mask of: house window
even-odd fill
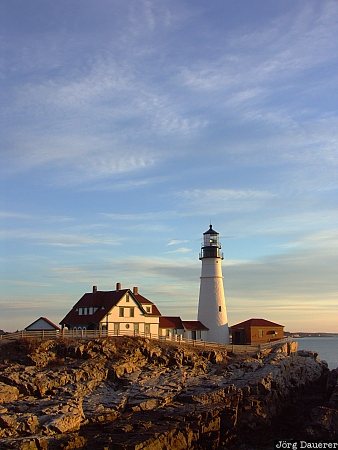
[[[168,329],[166,329],[166,336],[169,337],[170,335],[170,330]]]
[[[131,307],[130,310],[130,317],[134,317],[134,307]]]
[[[83,314],[82,309],[83,308],[79,308],[79,315],[82,315]]]
[[[146,306],[146,312],[149,313],[151,312],[151,307],[150,306]]]
[[[219,311],[220,313],[221,311],[221,306],[218,307]]]
[[[129,294],[126,294],[126,302],[129,302]]]
[[[125,308],[121,307],[119,309],[119,317],[124,317],[124,309]]]
[[[261,329],[259,329],[258,332],[259,337],[262,338],[263,336],[263,330]]]

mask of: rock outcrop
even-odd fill
[[[316,393],[316,407],[312,409],[311,416],[304,429],[304,436],[315,438],[335,438],[337,427],[337,371],[329,372],[325,363],[316,360],[316,355],[309,353],[295,353],[294,343],[288,343],[254,356],[235,356],[216,350],[203,350],[136,338],[119,338],[101,340],[69,342],[55,340],[47,341],[16,341],[2,346],[0,360],[0,449],[74,449],[78,448],[97,449],[191,449],[244,448],[248,441],[250,449],[259,448],[270,438],[266,430],[273,430],[284,410],[307,392]],[[330,398],[324,398],[329,392]]]

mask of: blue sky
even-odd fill
[[[180,315],[185,319],[196,319],[201,264],[198,258],[202,234],[211,222],[221,236],[224,252],[223,273],[230,325],[251,317],[261,317],[284,324],[289,331],[338,331],[338,108],[338,2],[326,0],[236,0],[208,1],[194,0],[99,0],[0,0],[1,159],[0,248],[1,304],[0,330],[21,329],[42,315],[58,323],[82,294],[96,285],[103,290],[114,289],[116,281],[127,287],[139,286],[140,292],[155,302],[164,315]]]

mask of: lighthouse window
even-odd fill
[[[217,245],[217,237],[211,237],[210,240],[210,244],[213,245]]]
[[[219,306],[219,312],[221,312],[221,306]]]

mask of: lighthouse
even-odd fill
[[[209,329],[208,334],[208,341],[229,344],[229,332],[224,291],[223,283],[222,266],[223,254],[221,251],[221,245],[219,239],[219,233],[213,230],[211,223],[209,229],[203,235],[203,239],[199,258],[202,262],[198,311],[198,320],[204,324]]]

